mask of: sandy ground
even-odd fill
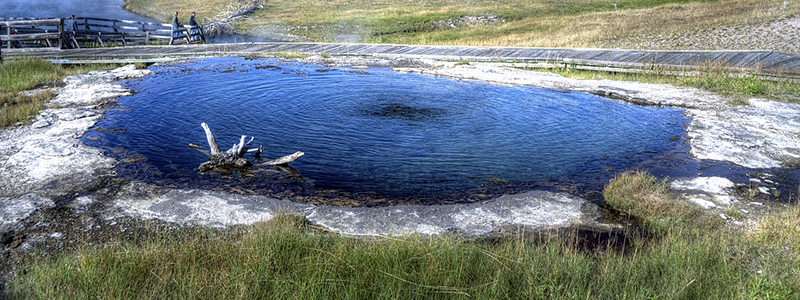
[[[628,49],[671,50],[772,50],[793,53],[800,53],[800,15],[796,15],[779,19],[771,22],[748,24],[710,29],[700,29],[666,35],[646,36],[626,40],[601,43],[601,47]]]

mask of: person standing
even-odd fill
[[[195,19],[197,13],[193,11],[191,14],[190,21],[189,25],[190,25],[189,33],[191,41],[199,41],[206,42],[205,39],[204,35],[202,31],[202,27],[197,23]]]
[[[78,45],[75,36],[78,30],[78,24],[75,15],[71,15],[69,18],[64,20],[63,25],[63,34],[64,34],[63,38],[66,40],[65,47],[71,49],[78,48]]]
[[[196,16],[196,12],[193,11],[191,14],[189,25],[194,27],[198,26],[198,24],[195,19]]]
[[[178,17],[178,11],[175,11],[173,15],[172,23],[173,31],[173,38],[178,38],[180,34],[179,33],[180,27],[182,27],[182,24],[179,22]]]

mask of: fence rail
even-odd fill
[[[7,19],[0,19],[0,47],[12,52],[19,51],[23,52],[31,48],[59,48],[104,47],[110,45],[141,45],[153,43],[165,43],[171,45],[179,41],[189,43],[206,40],[201,29],[189,26],[175,29],[169,24],[97,18],[75,18],[75,28],[70,28],[69,19],[63,18],[45,18],[41,19],[23,18],[11,18]]]

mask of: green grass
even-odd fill
[[[624,213],[645,226],[652,233],[663,233],[676,228],[696,228],[711,229],[719,227],[721,223],[718,217],[708,214],[700,208],[690,204],[674,200],[670,194],[668,184],[664,181],[660,181],[653,177],[641,172],[626,172],[619,175],[604,188],[604,197],[606,204]]]
[[[18,60],[7,60],[0,64],[0,128],[14,125],[20,123],[28,123],[31,116],[35,115],[44,108],[44,104],[54,96],[53,92],[49,91],[33,96],[26,96],[19,92],[32,89],[43,84],[54,83],[69,75],[84,73],[91,70],[107,69],[114,66],[103,65],[59,66],[40,59],[20,59]]]
[[[671,75],[665,72],[637,73],[621,73],[597,71],[588,71],[565,68],[553,69],[544,69],[544,71],[555,73],[569,78],[593,80],[607,79],[621,81],[633,81],[649,83],[670,84],[674,85],[699,88],[729,97],[733,105],[745,104],[746,99],[756,97],[791,103],[800,103],[800,84],[784,80],[776,81],[763,79],[747,74],[739,76],[729,74],[720,67],[713,66],[684,76]]]
[[[635,205],[663,196],[664,183],[642,173],[626,173],[611,182],[606,190],[606,198],[617,198],[608,205],[627,211],[645,224],[646,234],[630,233],[626,247],[610,247],[601,252],[580,248],[571,235],[519,235],[492,241],[466,240],[448,236],[356,239],[314,230],[300,217],[284,216],[250,227],[243,235],[207,230],[186,235],[158,234],[140,241],[113,243],[109,246],[85,246],[82,250],[39,259],[26,266],[9,281],[8,296],[13,299],[340,299],[721,299],[796,299],[800,294],[800,244],[798,240],[800,209],[795,207],[761,222],[761,230],[753,233],[731,231],[720,226],[699,226],[695,218],[704,212],[682,213],[665,218],[660,214],[673,212],[654,205]]]

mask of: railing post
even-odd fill
[[[64,32],[64,28],[63,23],[64,19],[62,17],[59,22],[58,29],[59,34],[58,43],[58,47],[59,49],[63,49]]]
[[[142,31],[143,32],[145,33],[145,38],[144,43],[146,46],[149,42],[149,33],[146,29],[146,25],[145,23],[141,23]]]
[[[6,28],[7,32],[6,33],[7,39],[9,39],[7,42],[7,46],[10,51],[11,48],[11,43],[12,45],[10,38],[11,36],[11,26],[8,26],[8,23],[6,23]]]

